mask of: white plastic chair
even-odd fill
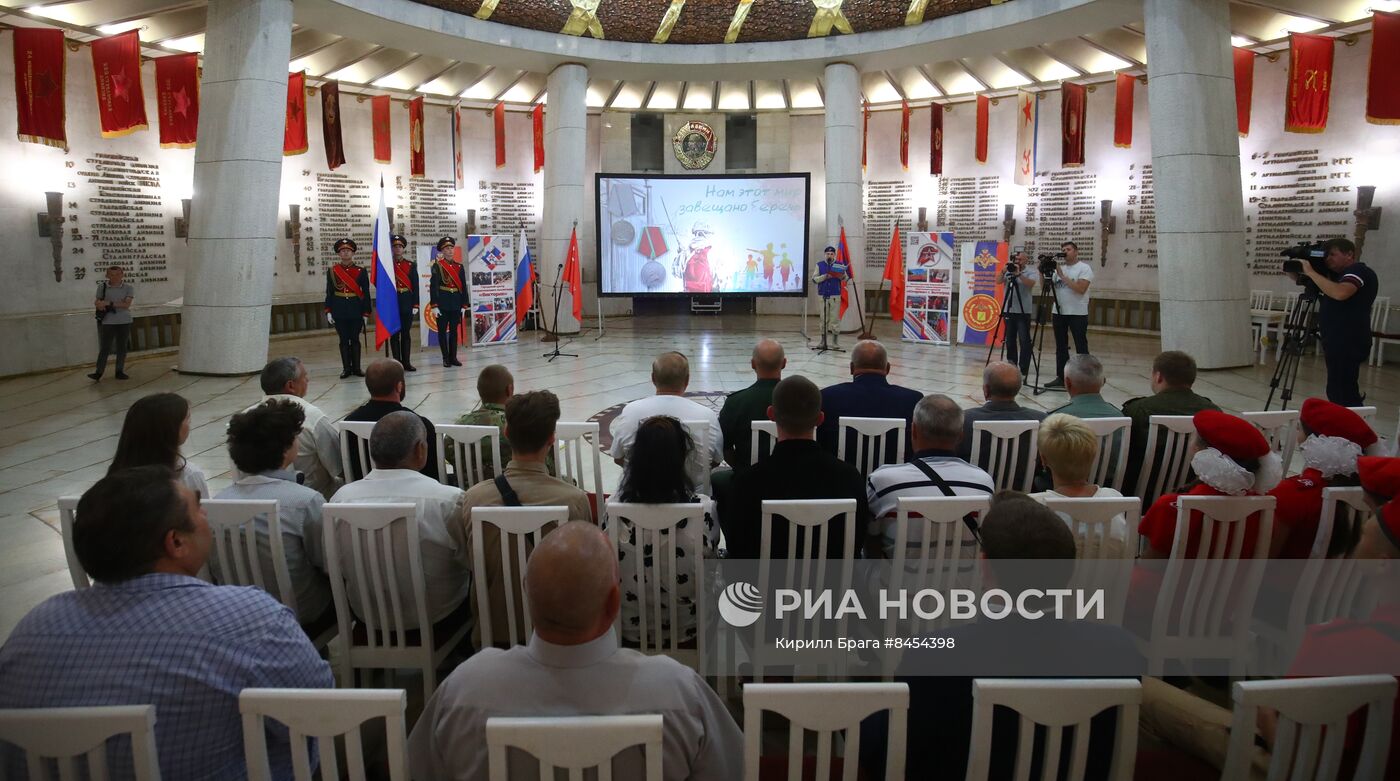
[[[245,757],[250,781],[272,781],[273,776],[269,761],[264,719],[271,718],[289,729],[293,772],[296,779],[312,779],[312,767],[309,760],[308,738],[317,738],[321,779],[341,779],[335,739],[343,736],[349,781],[363,781],[367,778],[360,729],[365,722],[383,718],[385,727],[385,751],[390,781],[409,781],[406,751],[406,692],[401,689],[376,690],[362,689],[266,689],[248,688],[239,693],[239,708],[242,718]]]
[[[1230,677],[1243,677],[1251,635],[1250,623],[1269,552],[1276,501],[1275,496],[1209,497],[1184,495],[1179,498],[1173,545],[1155,602],[1148,637],[1137,637],[1139,650],[1147,660],[1149,675],[1161,677],[1166,660],[1228,659]],[[1250,558],[1244,556],[1247,522],[1253,516],[1257,516],[1255,540]],[[1188,550],[1193,510],[1201,515],[1195,551]]]
[[[876,469],[887,463],[902,463],[905,458],[905,445],[907,421],[903,419],[860,417],[841,417],[838,421],[838,439],[841,459],[856,466],[864,477],[868,477]],[[890,436],[895,437],[895,458],[891,461],[886,459]],[[848,438],[848,431],[854,433],[854,440]]]
[[[764,711],[776,712],[790,722],[787,760],[789,781],[802,778],[805,732],[816,732],[815,779],[832,779],[833,745],[845,733],[841,778],[845,781],[855,781],[859,765],[860,745],[860,722],[879,711],[889,711],[885,781],[904,779],[907,744],[907,714],[909,703],[909,689],[906,683],[806,683],[774,684],[752,683],[743,687],[745,749],[744,753],[745,779],[758,780],[763,740],[762,720]]]
[[[1376,420],[1378,411],[1376,406],[1358,406],[1348,408],[1364,419],[1374,429],[1376,424]]]
[[[508,763],[508,748],[520,749],[539,761],[538,777],[542,781],[554,781],[557,769],[567,769],[569,781],[583,781],[585,769],[594,768],[600,781],[612,779],[612,763],[617,754],[635,746],[642,746],[646,781],[663,781],[663,717],[659,715],[624,715],[551,718],[488,718],[485,729],[490,781],[505,781],[512,777]]]
[[[370,436],[376,421],[347,421],[343,420],[335,423],[339,436],[341,460],[344,470],[345,484],[362,479],[373,467],[369,447]]]
[[[154,705],[118,706],[0,710],[0,741],[13,744],[24,753],[28,776],[31,781],[41,781],[47,777],[44,769],[49,759],[58,761],[60,778],[66,781],[80,777],[79,762],[86,766],[88,777],[95,780],[108,778],[108,770],[119,771],[124,777],[126,768],[108,768],[107,740],[129,734],[135,781],[160,781],[161,777],[154,733],[156,717]]]
[[[213,538],[212,564],[211,571],[216,583],[223,585],[255,586],[271,593],[295,613],[297,609],[295,594],[292,588],[283,543],[277,502],[273,500],[207,500],[201,503],[206,511]],[[270,552],[271,573],[265,573],[259,552],[257,522],[260,518],[265,522],[265,536]]]
[[[528,554],[543,537],[559,525],[569,521],[569,508],[565,506],[530,506],[526,507],[476,507],[471,509],[470,523],[471,527],[472,584],[477,606],[476,616],[483,648],[492,647],[500,641],[507,646],[522,645],[528,642],[533,627],[523,584]],[[496,637],[494,632],[496,612],[491,605],[494,589],[498,589],[503,600],[508,636],[504,638]],[[488,582],[487,556],[499,559],[501,581],[494,586]],[[498,549],[488,554],[485,543],[488,525],[494,529]]]
[[[704,584],[704,544],[705,505],[701,503],[649,504],[608,502],[610,524],[607,532],[615,553],[619,554],[623,522],[629,524],[635,535],[634,549],[638,554],[619,561],[619,575],[624,584],[635,578],[640,649],[644,653],[665,654],[698,671],[704,669],[703,656],[706,646],[706,604]],[[689,593],[695,608],[695,648],[681,649],[683,608],[677,597]],[[677,557],[676,539],[684,539],[685,557]],[[665,613],[669,621],[663,622],[662,591],[669,595]],[[642,550],[650,548],[652,564],[648,567]],[[683,573],[690,583],[684,586],[678,582]],[[621,632],[621,616],[619,612],[618,627]],[[662,629],[669,622],[670,631]]]
[[[1164,493],[1170,492],[1186,482],[1197,435],[1192,416],[1170,416],[1154,415],[1149,417],[1148,433],[1135,493],[1143,502],[1143,507],[1149,507]],[[1162,457],[1157,459],[1158,444],[1162,445]]]
[[[1365,728],[1354,779],[1381,779],[1385,774],[1397,686],[1396,678],[1387,674],[1342,677],[1240,682],[1233,684],[1234,712],[1222,779],[1249,778],[1258,709],[1267,707],[1276,711],[1279,719],[1267,778],[1280,779],[1330,781],[1337,778],[1347,733],[1347,719],[1354,711],[1365,710]]]
[[[971,463],[982,468],[990,474],[997,490],[1011,489],[1027,493],[1031,491],[1034,474],[1037,467],[1039,421],[1033,420],[1017,421],[975,421],[972,434]],[[984,436],[988,444],[984,447]]]
[[[437,471],[440,483],[465,490],[500,473],[503,469],[501,450],[501,431],[494,426],[446,424],[435,424]],[[447,451],[448,446],[452,451],[453,474],[449,477]]]
[[[1102,497],[1080,498],[1050,496],[1045,499],[1046,507],[1060,515],[1067,523],[1075,538],[1077,557],[1071,588],[1106,588],[1105,622],[1121,626],[1126,607],[1128,591],[1139,544],[1138,528],[1141,516],[1141,503],[1136,497]],[[1115,525],[1123,526],[1121,547],[1115,543]]]
[[[1373,333],[1383,333],[1387,330],[1391,298],[1387,296],[1378,296],[1375,300],[1371,311],[1370,328]],[[1368,363],[1378,366],[1383,365],[1382,351],[1385,340],[1380,337],[1373,337]],[[1397,340],[1389,340],[1393,343]]]
[[[425,702],[436,688],[436,669],[470,630],[469,622],[445,638],[435,637],[428,612],[415,505],[411,503],[395,504],[357,504],[329,503],[323,506],[323,529],[325,556],[337,617],[338,666],[342,685],[351,686],[356,668],[385,669],[416,668],[422,671]],[[399,564],[407,561],[410,594],[401,593]],[[365,644],[355,643],[352,629],[356,623],[363,626]],[[353,587],[362,609],[352,613],[348,594]],[[339,528],[347,528],[347,544],[340,544]],[[402,537],[394,532],[402,528]]]
[[[76,590],[85,589],[91,585],[91,581],[77,556],[73,543],[73,529],[77,504],[81,497],[77,496],[63,496],[58,499],[58,505],[63,545],[70,576]]]
[[[1265,290],[1250,290],[1250,308],[1252,312],[1272,310],[1272,292]],[[1267,330],[1267,323],[1256,321],[1252,325],[1253,339],[1256,350],[1260,355],[1260,362],[1264,362],[1263,338]]]
[[[1072,732],[1069,771],[1065,781],[1080,781],[1085,778],[1092,718],[1111,707],[1117,709],[1115,735],[1109,778],[1115,781],[1127,781],[1132,778],[1137,748],[1138,719],[1142,695],[1141,683],[1133,679],[1037,680],[1015,679],[974,679],[972,733],[966,781],[983,781],[989,777],[992,746],[994,709],[1000,705],[1014,710],[1020,717],[1015,763],[1015,778],[1027,779],[1035,748],[1034,727],[1041,724],[1046,730],[1042,759],[1042,779],[1057,778],[1066,729]]]
[[[1102,487],[1123,491],[1130,438],[1131,418],[1125,417],[1112,417],[1108,418],[1090,418],[1080,420],[1098,437],[1098,449],[1090,475],[1090,481]]]
[[[1279,454],[1286,474],[1299,442],[1300,410],[1278,410],[1276,411],[1264,411],[1244,412],[1239,416],[1255,425],[1264,435],[1273,451]]]
[[[598,446],[600,428],[597,422],[561,422],[556,423],[555,466],[555,476],[572,482],[595,498],[596,519],[600,526],[606,526],[606,499],[603,489],[603,479],[600,452]],[[585,465],[591,463],[591,481],[586,478]]]
[[[776,422],[769,420],[757,420],[750,423],[751,433],[750,463],[754,465],[771,453],[772,447],[776,444],[777,432]],[[760,435],[765,435],[769,445],[766,450],[760,449],[765,437]]]
[[[896,594],[903,590],[913,593],[922,590],[932,590],[945,594],[953,587],[979,589],[981,568],[978,564],[978,542],[970,524],[978,524],[990,507],[990,496],[898,497],[894,548],[892,556],[890,593]],[[910,637],[950,623],[946,615],[937,619],[924,619],[911,615],[904,623]],[[886,619],[886,636],[898,636],[896,618],[893,613]],[[887,654],[887,669],[893,669],[899,654]]]
[[[711,476],[710,438],[711,428],[710,422],[705,420],[682,420],[682,424],[687,430],[692,438],[693,448],[691,460],[695,462],[701,479],[695,490],[700,494],[713,495]],[[600,506],[604,503],[600,497],[599,502]]]

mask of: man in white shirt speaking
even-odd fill
[[[1076,354],[1089,354],[1087,335],[1089,304],[1089,289],[1094,276],[1091,264],[1079,261],[1077,246],[1073,241],[1067,241],[1062,244],[1063,261],[1059,263],[1050,279],[1054,282],[1057,307],[1053,317],[1053,327],[1056,345],[1056,377],[1046,384],[1045,388],[1064,389],[1064,368],[1070,357],[1069,340],[1072,335]]]
[[[696,486],[706,485],[705,478],[710,469],[722,461],[724,443],[717,412],[712,408],[684,397],[689,381],[688,359],[680,352],[665,352],[653,360],[651,378],[657,394],[627,403],[610,426],[612,441],[608,452],[620,466],[626,464],[639,423],[654,416],[671,416],[682,422],[705,421],[706,425],[703,430],[691,430],[690,433],[697,445],[686,470]],[[704,447],[699,446],[703,439]]]

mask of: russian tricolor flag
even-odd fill
[[[378,207],[375,212],[372,252],[376,306],[376,349],[381,348],[390,337],[399,332],[403,324],[400,320],[391,242],[391,230],[385,195],[383,180],[381,175]]]
[[[522,249],[521,258],[516,271],[516,322],[518,328],[534,304],[534,289],[533,284],[536,274],[534,265],[529,250],[525,233],[522,228],[520,239]]]

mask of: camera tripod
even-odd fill
[[[1317,320],[1317,306],[1320,293],[1315,287],[1307,286],[1300,295],[1298,302],[1283,325],[1283,343],[1279,360],[1269,384],[1270,391],[1264,410],[1270,409],[1277,391],[1281,402],[1281,409],[1287,409],[1292,397],[1301,358],[1308,347],[1316,343],[1320,335]]]
[[[996,349],[998,334],[1002,334],[1001,355],[1002,360],[1006,359],[1008,340],[1014,336],[1007,331],[1005,320],[1008,315],[1033,315],[1033,312],[1025,312],[1019,294],[1012,296],[1020,284],[1019,277],[1023,270],[1015,275],[1004,276],[1004,293],[996,324],[992,330],[987,357],[984,366],[990,363],[992,356]],[[1028,350],[1031,361],[1039,371],[1039,359],[1033,350]]]
[[[1045,335],[1044,328],[1047,319],[1046,315],[1040,315],[1035,325],[1035,330],[1032,340],[1035,346],[1033,361],[1035,365],[1036,382],[1030,385],[1033,395],[1039,395],[1054,389],[1048,388],[1041,384],[1041,369]],[[1060,313],[1060,305],[1058,297],[1058,288],[1051,276],[1042,273],[1042,283],[1041,300],[1036,309],[1038,313],[1045,312],[1052,318]]]

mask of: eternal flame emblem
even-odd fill
[[[673,137],[673,149],[676,157],[686,170],[699,170],[707,168],[715,157],[717,146],[714,131],[708,124],[698,121],[689,121],[680,126]]]

